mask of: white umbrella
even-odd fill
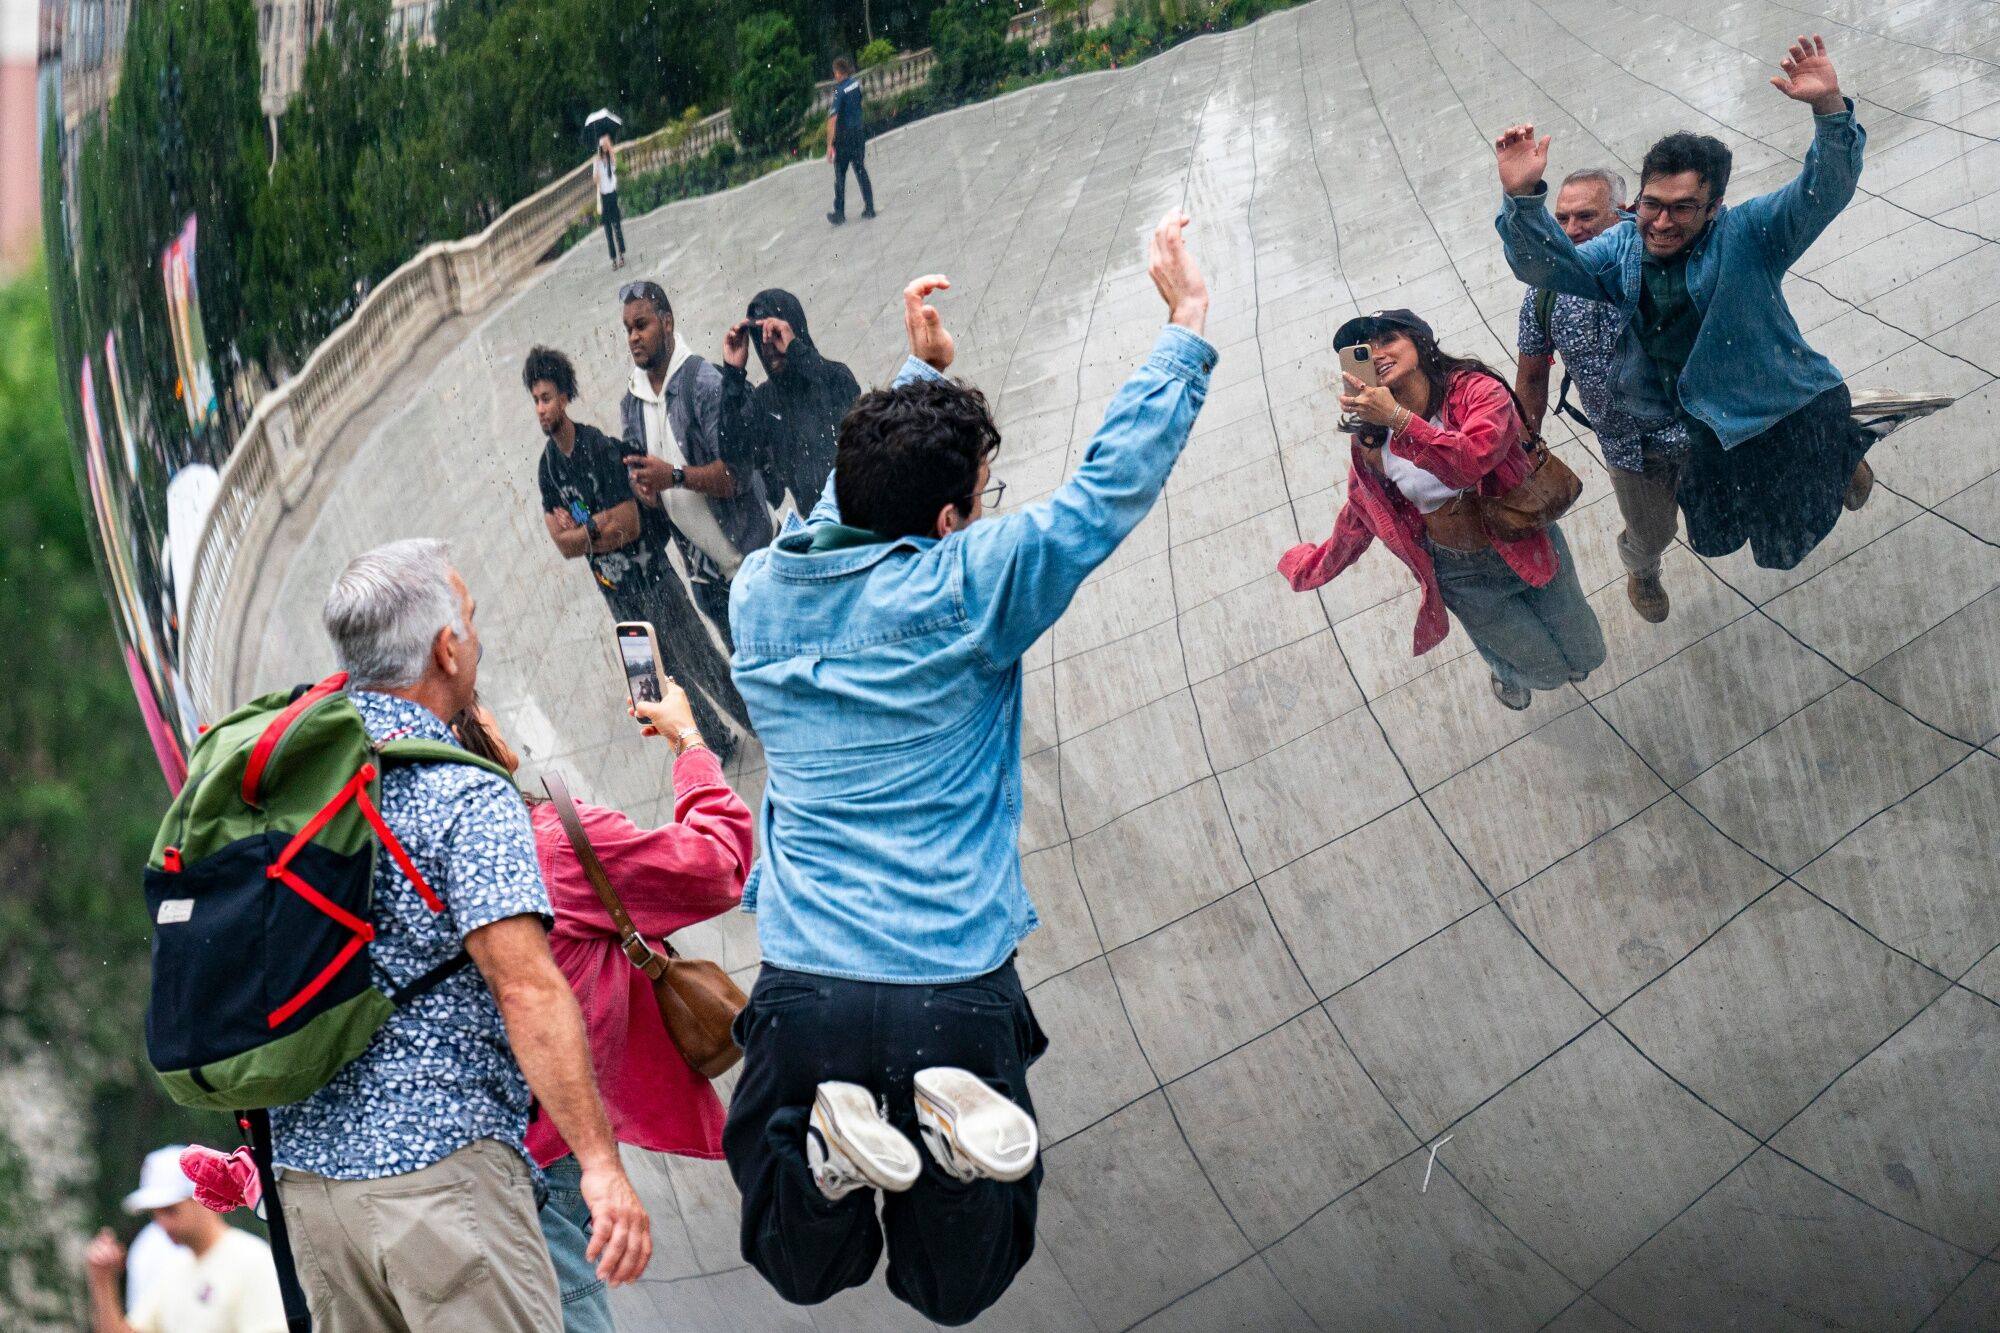
[[[600,108],[587,117],[584,123],[585,136],[589,142],[595,143],[600,136],[609,134],[615,139],[623,127],[624,121],[620,117],[607,108]]]

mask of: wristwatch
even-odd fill
[[[584,526],[589,540],[592,544],[596,543],[600,536],[599,526],[594,516],[586,517]]]
[[[686,475],[684,467],[674,466],[671,472],[671,485],[675,488],[684,487]]]
[[[677,756],[696,746],[705,746],[705,742],[699,730],[693,726],[671,733],[671,739]]]

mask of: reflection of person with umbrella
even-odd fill
[[[613,146],[615,136],[622,128],[622,120],[608,109],[599,109],[588,117],[585,123],[586,137],[594,139],[596,146],[593,167],[597,193],[598,209],[614,270],[624,266],[625,245],[618,196],[617,162]]]

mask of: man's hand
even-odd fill
[[[101,1228],[86,1248],[84,1259],[88,1273],[92,1278],[102,1280],[114,1280],[123,1272],[126,1259],[126,1248],[118,1242],[113,1232],[107,1228]]]
[[[723,340],[723,363],[737,369],[746,369],[749,350],[749,330],[758,322],[745,318],[733,326],[725,333]]]
[[[650,1221],[614,1150],[607,1158],[582,1164],[580,1193],[590,1213],[591,1237],[586,1253],[586,1260],[595,1262],[598,1276],[615,1287],[635,1280],[643,1274],[651,1257]]]
[[[1840,89],[1835,68],[1828,54],[1823,37],[1801,35],[1791,46],[1780,65],[1783,75],[1770,78],[1770,83],[1789,98],[1810,104],[1816,115],[1835,114],[1845,109],[1845,99]]]
[[[627,455],[624,460],[634,491],[643,500],[650,504],[664,491],[673,488],[672,465],[662,458],[650,455]]]
[[[904,289],[905,321],[911,355],[941,372],[950,366],[955,356],[955,344],[951,334],[943,327],[940,313],[925,300],[935,292],[950,289],[949,279],[940,274],[931,274],[914,280]]]
[[[1168,212],[1156,227],[1149,241],[1148,254],[1148,273],[1169,310],[1169,322],[1179,325],[1198,335],[1204,332],[1209,296],[1204,277],[1184,244],[1184,230],[1192,221],[1185,212],[1177,209]]]
[[[787,354],[796,334],[787,321],[777,317],[768,317],[760,321],[761,337],[781,355]]]
[[[1537,141],[1533,124],[1511,126],[1495,140],[1496,157],[1503,193],[1512,196],[1525,196],[1533,193],[1545,176],[1552,136],[1543,136]]]
[[[567,532],[575,530],[578,525],[571,513],[567,510],[558,509],[547,511],[555,530],[559,532]]]

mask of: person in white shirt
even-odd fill
[[[599,215],[605,234],[614,270],[624,267],[625,245],[618,194],[617,164],[610,135],[600,135],[597,151],[593,159],[593,171],[596,187]]]
[[[184,1248],[176,1244],[156,1222],[148,1221],[129,1245],[125,1266],[125,1306],[128,1316],[137,1310],[164,1270]]]
[[[108,1228],[100,1231],[87,1248],[85,1255],[94,1333],[284,1333],[287,1326],[275,1268],[267,1243],[226,1223],[221,1217],[194,1200],[194,1188],[179,1167],[180,1145],[150,1152],[142,1167],[140,1186],[123,1200],[128,1212],[148,1213],[174,1247],[160,1261],[149,1286],[136,1296],[128,1316],[119,1299],[118,1280],[126,1265],[126,1251]]]
[[[621,433],[630,450],[624,460],[642,507],[642,531],[656,542],[671,537],[684,565],[693,602],[714,626],[727,652],[735,651],[729,623],[729,588],[744,555],[770,543],[774,529],[762,477],[749,459],[726,457],[721,426],[723,386],[720,370],[692,352],[675,334],[674,314],[666,293],[657,283],[637,280],[620,288],[621,315],[635,369],[621,404]],[[689,628],[659,624],[662,652],[678,663],[668,669],[686,686],[693,683],[749,730],[747,711],[729,678],[727,662],[711,643],[698,617]]]

